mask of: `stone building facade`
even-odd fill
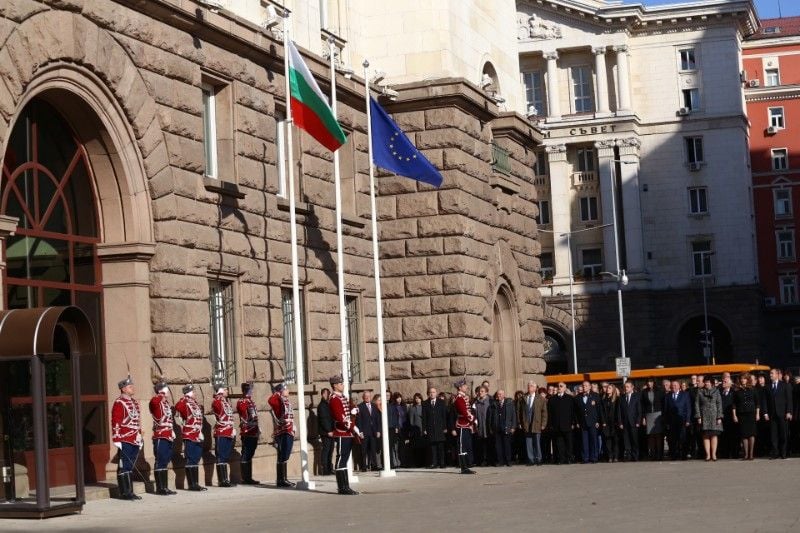
[[[337,299],[334,196],[331,155],[303,133],[286,133],[282,43],[258,26],[224,10],[211,10],[193,0],[14,0],[0,5],[0,132],[3,160],[0,228],[3,232],[3,308],[74,304],[88,312],[102,349],[86,366],[82,404],[87,417],[87,482],[102,480],[117,469],[108,436],[108,413],[118,379],[130,371],[142,400],[149,398],[152,377],[165,376],[177,396],[181,383],[197,382],[207,410],[210,406],[210,378],[224,377],[233,387],[253,377],[258,405],[265,410],[269,384],[293,376],[291,327],[290,256],[285,167],[293,164],[299,191],[300,263],[308,405],[315,406],[327,378],[341,370]],[[438,191],[405,178],[378,175],[381,272],[384,280],[387,365],[390,388],[409,394],[433,385],[446,387],[455,375],[514,386],[543,372],[535,193],[532,183],[535,148],[541,137],[523,117],[500,111],[492,98],[462,78],[442,78],[394,87],[401,95],[386,107],[446,178]],[[350,139],[341,150],[349,339],[356,362],[353,390],[373,387],[378,374],[374,290],[371,254],[363,80],[338,77],[339,118]],[[329,65],[318,55],[306,52],[306,62],[327,91]],[[257,472],[271,468],[273,448],[261,445],[256,461]],[[17,434],[12,459],[17,464],[26,448],[26,435]],[[27,394],[24,385],[1,398],[13,407]],[[0,375],[9,379],[25,372],[2,362]],[[272,433],[268,413],[261,412],[263,441]],[[295,143],[296,161],[287,162],[283,154],[287,142]],[[15,421],[23,427],[28,413],[14,408]],[[149,414],[144,414],[145,442],[149,442]],[[69,429],[57,445],[69,449]],[[152,448],[143,448],[144,459],[150,463]]]

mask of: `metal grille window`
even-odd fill
[[[582,222],[590,222],[598,220],[598,216],[597,197],[582,197],[580,200],[580,218]]]
[[[789,305],[797,303],[797,277],[794,275],[782,275],[779,280],[781,299],[781,303]]]
[[[581,256],[582,262],[582,269],[584,278],[591,279],[599,276],[602,269],[602,251],[598,248],[594,248],[592,249],[584,249]]]
[[[773,127],[781,129],[785,127],[784,112],[784,107],[771,107],[768,109],[769,117],[769,125]]]
[[[215,90],[213,86],[206,84],[202,84],[202,110],[203,130],[204,136],[203,140],[205,163],[205,176],[214,178],[218,177],[217,159],[217,140]]]
[[[552,252],[543,252],[540,254],[541,276],[543,281],[553,280],[552,279],[554,275],[553,254]]]
[[[794,229],[780,229],[776,231],[777,251],[778,260],[794,260],[795,255],[794,246]]]
[[[209,283],[210,353],[214,378],[230,385],[239,382],[237,369],[234,326],[234,293],[232,283],[213,281]]]
[[[711,254],[711,242],[707,240],[700,241],[696,241],[692,243],[693,275],[696,277],[710,276],[712,271]]]
[[[499,145],[494,141],[492,141],[492,170],[507,175],[511,175],[511,170],[510,153]]]
[[[680,71],[691,71],[696,69],[695,48],[687,48],[679,50],[680,64]]]
[[[297,382],[297,365],[295,355],[295,349],[293,291],[290,289],[282,289],[282,307],[283,329],[283,337],[285,372],[284,379],[286,383],[293,384]],[[301,337],[300,342],[303,342],[303,365],[305,380],[307,383],[309,378],[308,365],[308,356],[305,343],[306,333],[303,302],[303,295],[301,290],[299,308],[301,319]]]
[[[523,72],[523,81],[525,86],[526,96],[526,108],[530,111],[532,105],[535,109],[535,115],[542,116],[546,114],[546,110],[544,106],[544,96],[542,71],[533,71]]]
[[[785,217],[792,215],[791,189],[774,189],[774,213],[776,217]]]
[[[572,81],[574,112],[579,113],[594,111],[593,104],[591,70],[586,66],[580,66],[570,68]]]
[[[706,187],[694,187],[689,189],[689,200],[690,214],[695,215],[708,214],[708,195]]]
[[[788,150],[784,148],[780,149],[773,149],[771,152],[772,164],[773,170],[784,170],[788,169]]]
[[[358,299],[356,296],[345,296],[346,323],[346,331],[347,349],[349,353],[350,377],[351,382],[356,383],[361,383],[365,381],[363,354],[361,347],[361,330],[359,318]]]

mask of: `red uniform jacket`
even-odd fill
[[[284,434],[294,434],[293,421],[293,412],[291,404],[288,398],[283,397],[280,392],[276,392],[267,400],[272,410],[274,426],[273,436]]]
[[[242,437],[257,437],[260,435],[260,431],[258,421],[257,408],[255,402],[249,397],[241,398],[237,403],[237,409],[240,419],[240,429]]]
[[[340,393],[334,392],[330,398],[330,407],[331,413],[334,423],[334,427],[333,434],[334,438],[340,437],[345,438],[351,438],[357,432],[357,428],[351,417],[351,409],[349,405],[349,401]]]
[[[138,402],[129,396],[122,395],[113,402],[111,417],[112,431],[112,439],[114,443],[127,443],[140,446],[142,444],[140,411]]]
[[[203,410],[194,398],[189,396],[184,396],[175,404],[175,409],[181,416],[183,420],[182,435],[183,439],[197,442],[201,442],[205,439],[202,433],[202,426],[204,418]]]
[[[474,420],[474,416],[470,411],[468,405],[468,400],[467,396],[459,391],[455,399],[454,404],[457,417],[456,420],[456,428],[471,428]]]
[[[153,418],[153,439],[165,439],[171,441],[175,440],[175,435],[173,425],[173,410],[171,405],[165,394],[159,393],[150,400],[149,407],[150,412]]]
[[[233,411],[229,400],[221,395],[217,395],[212,403],[212,407],[216,420],[213,432],[213,437],[226,437],[231,438],[235,437],[235,432],[233,418]]]

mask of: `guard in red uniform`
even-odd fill
[[[252,478],[252,460],[258,445],[258,441],[260,434],[256,404],[252,399],[253,384],[249,382],[241,384],[242,393],[244,397],[238,400],[236,408],[240,418],[240,429],[242,445],[241,450],[240,466],[243,484],[255,485],[260,483]]]
[[[183,396],[175,406],[175,410],[181,417],[183,422],[182,429],[182,437],[184,445],[184,453],[186,461],[185,468],[189,491],[204,491],[208,489],[199,484],[199,462],[202,456],[204,437],[202,431],[204,416],[203,410],[194,397],[194,384],[188,384],[183,387]]]
[[[277,478],[276,483],[278,487],[293,487],[294,483],[287,481],[287,468],[295,437],[292,406],[289,397],[289,392],[284,383],[280,383],[274,387],[272,396],[268,399],[268,403],[272,410],[274,427],[273,438],[278,452],[277,457]]]
[[[117,477],[120,499],[129,500],[137,500],[142,499],[134,493],[131,477],[131,473],[137,460],[143,442],[142,435],[140,410],[138,402],[133,397],[135,393],[134,383],[130,376],[118,383],[120,395],[113,403],[111,415],[112,435],[112,441],[118,449],[118,468]]]
[[[168,488],[168,466],[172,456],[173,444],[175,439],[173,410],[170,400],[170,390],[165,382],[159,381],[154,386],[155,395],[150,399],[149,409],[153,419],[153,443],[155,460],[154,475],[156,486],[156,495],[173,495],[177,493]]]
[[[339,494],[348,495],[357,495],[358,493],[350,488],[349,483],[347,465],[351,453],[353,437],[360,437],[361,433],[351,417],[358,413],[357,408],[351,408],[348,400],[343,393],[344,388],[342,375],[337,375],[329,379],[333,392],[330,401],[331,416],[334,422],[333,437],[336,443],[336,458],[334,466]]]
[[[467,395],[468,386],[465,378],[462,378],[453,384],[457,389],[457,393],[454,402],[454,407],[456,415],[455,430],[459,445],[458,452],[459,465],[461,469],[461,474],[475,474],[475,472],[469,468],[469,457],[471,453],[473,426],[474,428],[475,419],[469,408],[469,398]]]
[[[229,477],[229,459],[234,446],[235,432],[233,417],[233,409],[227,397],[228,393],[227,386],[223,383],[219,382],[214,384],[215,394],[212,406],[216,421],[213,431],[213,435],[215,439],[216,453],[216,469],[218,481],[220,487],[229,487],[233,486]]]

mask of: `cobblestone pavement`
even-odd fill
[[[369,532],[419,531],[426,527],[436,531],[568,531],[655,531],[760,532],[800,531],[800,459],[781,460],[613,464],[478,469],[478,476],[460,476],[453,470],[400,470],[396,478],[380,479],[373,474],[362,475],[354,487],[364,493],[358,497],[335,496],[335,482],[331,477],[318,479],[315,491],[280,490],[270,486],[224,489],[212,487],[205,493],[180,492],[176,497],[161,497],[145,494],[139,503],[105,499],[87,503],[83,514],[37,522],[16,520],[0,522],[0,530],[7,532],[38,531],[125,532],[185,531],[212,532],[242,530],[258,532],[331,530],[330,521],[335,521],[338,531]]]

